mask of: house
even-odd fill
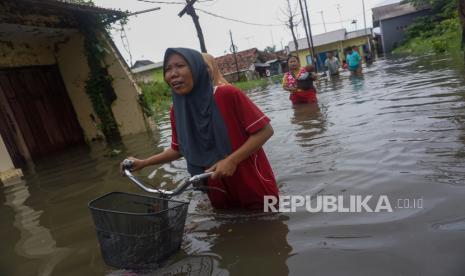
[[[131,75],[128,67],[105,30],[105,24],[125,16],[124,12],[96,7],[88,4],[79,4],[56,0],[13,0],[0,2],[0,172],[11,168],[24,166],[27,160],[33,161],[48,154],[103,137],[109,140],[124,135],[146,131],[146,120],[138,101],[140,92]]]
[[[150,60],[138,60],[131,66],[131,70],[136,69],[136,68],[152,64],[154,64],[154,62]]]
[[[315,51],[315,53],[318,57],[318,62],[317,67],[320,71],[322,69],[322,65],[326,59],[326,52],[332,51],[341,60],[345,60],[344,49],[350,46],[358,46],[361,52],[368,52],[371,46],[372,31],[371,28],[348,32],[345,29],[341,29],[316,35],[312,37]],[[297,52],[293,41],[290,41],[288,45],[288,51],[292,54],[298,56],[302,64],[303,65],[312,64],[311,52],[306,37],[298,40],[298,50]]]
[[[266,76],[266,70],[270,70],[271,74],[282,74],[283,70],[286,65],[286,55],[283,51],[272,53],[261,51],[256,48],[252,48],[247,50],[241,51],[236,53],[237,63],[233,54],[229,54],[215,58],[216,61],[221,72],[228,81],[237,81],[237,76],[239,75],[241,79],[245,79],[249,80],[261,77]]]
[[[158,81],[163,81],[163,62],[159,62],[155,63],[151,62],[144,65],[140,65],[143,63],[138,64],[138,60],[132,68],[132,72],[134,76],[134,77],[138,83],[149,83],[157,80]]]
[[[405,32],[407,27],[413,22],[415,18],[428,15],[431,7],[427,6],[416,7],[409,3],[402,4],[404,3],[397,3],[376,7],[372,9],[373,27],[380,27],[380,37],[382,49],[382,52],[388,53],[405,39]]]

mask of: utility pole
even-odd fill
[[[325,32],[326,34],[327,31],[324,18],[323,11],[323,10],[320,11],[322,19]]]
[[[195,26],[199,40],[200,44],[201,52],[205,53],[207,52],[201,27],[199,22],[199,18],[193,6],[194,4],[197,0],[186,0],[186,6],[179,12],[178,16],[181,17],[186,13],[191,16]]]
[[[311,29],[311,25],[309,15],[307,3],[307,0],[302,0],[304,1],[306,14],[308,27],[309,31],[310,38],[312,50],[312,54],[316,56],[316,60],[317,64],[316,64],[317,66],[314,66],[315,72],[318,72],[318,68],[317,68],[319,59],[317,54],[315,52],[314,46],[312,33]],[[312,62],[313,60],[313,55],[312,57]]]
[[[343,25],[342,17],[340,9],[340,5],[339,3],[336,5],[338,12],[341,25],[342,30],[344,28]]]
[[[363,15],[364,19],[364,23],[365,35],[367,36],[368,46],[369,51],[371,52],[371,42],[369,37],[368,36],[367,31],[366,18],[365,9],[365,5],[364,0],[362,0]]]
[[[233,53],[235,63],[237,72],[237,81],[241,80],[240,79],[240,75],[239,68],[238,64],[237,57],[236,47],[233,41],[232,31],[230,29],[229,33],[230,31],[231,46],[231,50]]]
[[[310,53],[311,58],[311,63],[313,63],[313,43],[311,43],[310,37],[312,35],[310,35],[308,30],[308,26],[306,22],[305,14],[303,9],[302,0],[299,0],[299,4],[301,11],[302,19],[304,27],[304,28],[306,35],[306,39],[308,44],[308,48]],[[310,49],[312,49],[311,52],[310,51]]]

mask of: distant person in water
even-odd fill
[[[160,153],[144,159],[128,158],[134,161],[133,169],[138,170],[148,166],[170,162],[184,157],[187,163],[187,169],[192,176],[206,172],[214,172],[213,176],[208,179],[207,187],[217,188],[208,190],[208,196],[214,208],[223,209],[237,209],[264,210],[264,196],[271,196],[278,197],[278,189],[273,172],[262,146],[273,134],[273,130],[270,124],[270,120],[242,91],[227,83],[216,68],[214,61],[209,63],[204,61],[205,56],[195,50],[184,48],[168,48],[165,53],[163,67],[165,80],[171,89],[173,104],[170,114],[172,135],[171,146]]]
[[[360,55],[357,51],[353,50],[353,47],[348,47],[346,50],[346,59],[348,66],[349,71],[354,74],[359,75],[362,73],[362,59]]]
[[[334,56],[333,52],[331,51],[330,51],[326,53],[327,58],[325,61],[325,66],[327,71],[330,76],[339,75],[340,64],[338,58]]]
[[[298,59],[296,56],[289,56],[288,61],[288,65],[289,71],[285,73],[283,78],[282,85],[283,89],[290,92],[289,98],[293,104],[306,103],[317,103],[316,90],[313,83],[316,79],[316,75],[313,73],[314,69],[313,65],[308,65],[302,68]]]

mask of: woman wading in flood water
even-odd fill
[[[273,130],[270,124],[270,120],[244,93],[235,87],[227,84],[214,86],[206,64],[201,54],[195,50],[184,48],[170,48],[165,52],[164,63],[164,78],[171,88],[173,103],[170,114],[172,131],[172,138],[171,147],[146,159],[128,158],[134,161],[133,169],[138,170],[147,166],[160,164],[176,160],[184,156],[186,160],[189,173],[193,175],[205,172],[214,172],[213,176],[208,180],[208,186],[218,188],[226,192],[222,192],[217,189],[209,189],[208,195],[213,207],[223,209],[236,209],[263,210],[264,196],[278,196],[278,190],[273,172],[264,152],[262,146],[273,134]]]

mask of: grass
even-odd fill
[[[418,36],[410,39],[403,45],[393,50],[393,54],[414,54],[437,53],[442,53],[446,52],[453,53],[459,53],[461,50],[461,30],[458,18],[451,18],[453,19],[448,19],[441,22],[436,26],[434,35],[430,33]]]
[[[270,80],[267,78],[261,78],[263,79],[244,81],[236,82],[232,83],[233,85],[237,87],[243,91],[259,90],[263,90],[267,88],[270,83]],[[279,76],[275,76],[271,77],[271,81],[274,82],[276,80],[281,80],[282,76],[277,75]]]
[[[139,85],[141,88],[143,96],[143,101],[142,105],[146,114],[150,116],[160,114],[160,112],[167,110],[171,103],[171,91],[169,87],[165,82],[156,81],[151,83],[140,83]]]

